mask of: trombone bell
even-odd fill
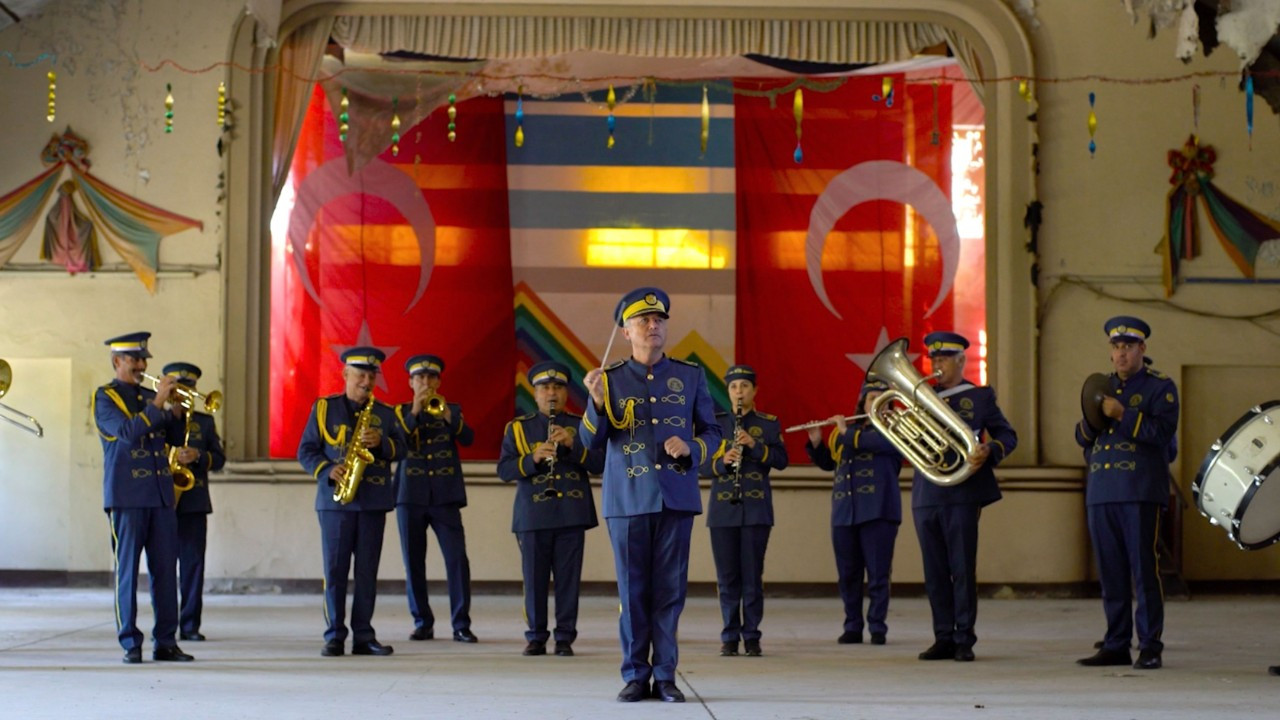
[[[25,431],[33,434],[37,437],[43,437],[43,428],[35,418],[0,402],[0,419],[16,426]],[[0,359],[0,397],[4,396],[9,390],[12,384],[12,370],[10,364],[5,359]]]

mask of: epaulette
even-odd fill
[[[616,363],[611,364],[604,368],[605,371],[609,371],[614,370],[625,365],[626,361],[627,360],[623,359],[615,362]]]
[[[1153,368],[1148,367],[1146,370],[1149,375],[1155,378],[1165,380],[1169,379],[1167,375],[1160,371]]]
[[[567,412],[557,413],[557,418],[563,416],[580,420],[584,417],[580,414],[566,411]],[[563,424],[562,422],[558,424]]]
[[[730,413],[723,411],[719,410],[715,412],[715,417],[718,418],[730,417]]]
[[[384,401],[375,397],[375,404],[386,408],[391,410],[395,410],[395,405]]]
[[[762,418],[769,421],[777,421],[777,416],[775,415],[760,412],[756,410],[756,414]]]
[[[689,360],[671,357],[670,360],[674,362],[683,364],[691,367],[698,368],[702,366],[695,362]]]
[[[538,413],[535,411],[516,417],[515,420],[520,421],[525,421],[533,419]]]

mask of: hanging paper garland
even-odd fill
[[[1030,103],[1032,100],[1032,95],[1030,85],[1027,79],[1019,79],[1018,86],[1018,93],[1026,102]]]
[[[399,131],[401,125],[401,121],[398,115],[397,109],[398,105],[398,98],[393,97],[392,102],[393,115],[391,122],[392,133],[391,140],[391,152],[393,157],[398,156],[400,136]]]
[[[795,92],[793,103],[793,111],[796,127],[795,131],[797,142],[796,147],[793,154],[794,162],[798,164],[803,163],[803,153],[801,144],[803,111],[803,91],[800,87]]]
[[[872,95],[872,102],[878,102],[884,101],[886,107],[893,108],[894,100],[894,79],[890,76],[885,76],[882,80],[882,87],[880,95]]]
[[[614,132],[616,127],[616,120],[614,115],[614,111],[616,104],[616,94],[613,85],[609,84],[606,101],[609,112],[607,122],[608,135],[606,147],[611,150],[615,144]]]
[[[457,137],[456,132],[456,118],[457,114],[456,101],[456,95],[452,93],[448,96],[449,107],[447,113],[449,121],[447,127],[448,131],[447,135],[449,142],[455,142]]]
[[[52,71],[47,72],[48,86],[48,103],[46,120],[50,123],[55,122],[56,112],[56,73]]]
[[[705,155],[707,148],[709,133],[710,112],[708,98],[708,90],[705,83],[702,88],[701,117],[700,146],[701,154]]]
[[[518,93],[517,104],[515,113],[516,129],[514,137],[514,141],[515,147],[519,148],[523,146],[524,142],[523,119],[524,119],[523,100],[523,86],[519,84],[517,92]]]
[[[165,113],[165,133],[172,133],[173,129],[173,119],[174,115],[173,111],[174,101],[171,90],[171,84],[166,84]]]
[[[349,99],[347,94],[347,90],[344,86],[341,90],[340,113],[338,118],[339,122],[339,141],[345,144],[348,134],[350,128],[349,123],[350,118],[349,113]]]
[[[1094,109],[1095,103],[1095,94],[1091,91],[1088,96],[1090,109],[1087,122],[1090,139],[1089,144],[1089,150],[1091,158],[1095,156],[1096,148],[1096,144],[1094,138],[1097,128],[1098,120]]]

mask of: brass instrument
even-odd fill
[[[193,488],[195,484],[194,473],[177,459],[181,449],[188,446],[192,424],[190,414],[198,403],[204,411],[211,414],[218,411],[222,404],[222,395],[220,391],[214,390],[206,395],[180,384],[175,384],[172,391],[178,398],[178,404],[185,409],[187,414],[184,441],[181,447],[170,446],[168,452],[169,469],[174,481],[175,508],[183,493]],[[152,384],[153,389],[158,389],[161,378],[142,372],[142,379]]]
[[[741,429],[741,424],[743,413],[740,401],[734,401],[734,426],[733,431],[734,441],[730,450],[738,451],[738,459],[733,465],[733,479],[729,502],[732,506],[742,504],[741,476],[742,458],[741,460],[742,443],[738,441],[738,434]]]
[[[176,384],[172,391],[174,395],[178,396],[180,404],[189,411],[196,408],[197,404],[207,413],[212,414],[217,412],[222,407],[223,397],[221,391],[215,390],[207,394],[200,393],[193,388],[189,388],[180,384]],[[143,371],[142,376],[143,380],[152,384],[152,389],[158,389],[160,379]]]
[[[335,486],[333,500],[344,505],[351,503],[354,499],[366,468],[374,459],[371,451],[361,443],[361,438],[366,430],[370,429],[373,408],[375,403],[374,397],[371,393],[367,404],[359,414],[343,460],[344,471],[342,476]]]
[[[426,413],[434,418],[438,418],[444,415],[446,407],[446,401],[445,396],[430,390],[423,400],[423,408]]]
[[[542,491],[541,496],[547,499],[558,498],[563,497],[563,492],[554,487],[554,480],[555,456],[554,454],[548,459],[547,478],[547,487]],[[553,397],[549,399],[547,438],[545,442],[552,443],[551,436],[553,430],[557,427],[555,422],[556,418],[556,398]]]
[[[33,417],[4,404],[0,403],[0,418],[18,427],[39,437],[43,437],[43,429],[39,422]],[[0,358],[0,397],[5,396],[12,385],[12,370],[10,364],[6,361]],[[22,422],[9,416],[11,414],[26,421]]]
[[[905,352],[909,340],[900,337],[879,353],[869,367],[867,378],[884,381],[890,387],[872,403],[868,414],[873,425],[929,481],[941,486],[958,485],[977,469],[966,460],[978,448],[978,439],[975,433],[938,395],[927,383],[941,374],[936,372],[923,378],[912,365]]]
[[[783,432],[792,432],[822,427],[836,422],[832,419],[818,420],[786,428]],[[868,414],[860,414],[858,415],[848,415],[843,417],[844,421],[848,423],[867,418]]]

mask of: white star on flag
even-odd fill
[[[346,345],[332,344],[331,347],[339,356],[352,347],[374,347],[383,352],[388,361],[399,350],[399,346],[382,346],[375,343],[372,339],[367,319],[362,321],[356,343],[352,345]],[[389,392],[389,387],[385,380],[385,375],[380,371],[377,376],[376,386],[380,391]]]
[[[846,357],[865,372],[867,371],[871,363],[880,352],[890,344],[890,339],[886,327],[881,327],[874,349],[869,353],[847,353]],[[920,353],[907,353],[908,360],[914,364],[915,360],[919,357]]]

